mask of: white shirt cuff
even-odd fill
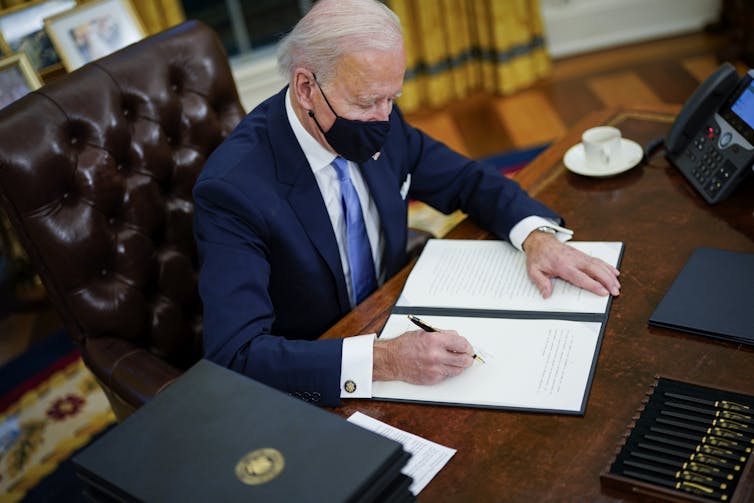
[[[533,231],[540,227],[545,226],[555,229],[557,232],[556,236],[559,241],[565,242],[571,239],[573,235],[573,231],[556,224],[552,220],[537,216],[530,216],[523,219],[512,228],[509,235],[509,239],[512,245],[522,252],[523,250],[522,245],[524,241],[529,235]]]
[[[373,348],[376,333],[343,338],[340,383],[341,390],[340,398],[371,398],[372,394]]]

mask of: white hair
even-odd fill
[[[403,41],[400,22],[396,14],[378,0],[319,0],[312,8],[281,41],[278,47],[278,68],[285,78],[290,81],[296,68],[304,67],[315,73],[318,81],[326,86],[334,77],[335,69],[340,58],[347,54],[367,50],[390,51],[402,45]]]

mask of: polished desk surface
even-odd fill
[[[501,502],[506,501],[589,501],[610,502],[621,501],[621,495],[601,492],[599,474],[606,471],[656,375],[754,394],[754,348],[648,326],[647,320],[695,247],[704,246],[754,253],[754,177],[750,177],[727,201],[709,207],[660,152],[638,167],[612,178],[598,179],[579,176],[566,170],[561,160],[568,147],[579,142],[583,129],[606,123],[620,128],[624,136],[641,144],[666,134],[679,107],[658,106],[604,110],[585,117],[566,137],[556,142],[516,178],[531,194],[560,213],[576,232],[576,239],[586,241],[624,241],[625,251],[621,266],[622,291],[612,304],[584,417],[370,400],[347,400],[333,411],[346,417],[357,411],[457,450],[456,454],[419,495],[419,501]],[[323,336],[327,338],[379,331],[408,274],[409,266]],[[450,233],[447,238],[485,239],[491,236],[466,220]]]

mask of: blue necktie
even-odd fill
[[[358,304],[372,292],[376,289],[377,285],[373,260],[369,241],[364,222],[361,205],[355,188],[349,174],[347,161],[341,157],[336,157],[332,164],[337,174],[340,184],[341,202],[346,224],[347,252],[351,275],[354,303]]]

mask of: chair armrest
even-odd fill
[[[113,395],[125,405],[136,409],[148,401],[185,371],[174,366],[143,348],[136,346],[127,340],[111,337],[94,337],[87,339],[82,351],[82,357],[87,366],[105,389],[112,404]],[[116,409],[116,415],[121,419]],[[117,406],[113,404],[114,411]]]

